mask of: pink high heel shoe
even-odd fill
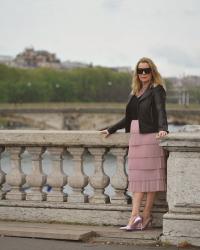
[[[138,215],[139,216],[134,217],[136,216],[133,216],[133,222],[132,220],[131,224],[128,225],[123,227],[120,227],[120,230],[132,231],[136,229],[136,231],[140,224],[140,227],[142,227],[142,218]]]
[[[142,223],[142,227],[141,230],[144,230],[148,228],[148,227],[152,227],[153,216],[151,215],[146,221],[145,223]]]

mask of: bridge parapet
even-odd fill
[[[4,130],[0,132],[0,151],[3,158],[5,154],[9,155],[10,161],[7,171],[3,160],[0,172],[0,184],[1,188],[0,199],[0,220],[12,220],[44,222],[79,223],[94,224],[117,225],[126,224],[130,215],[131,207],[131,194],[127,192],[127,183],[126,160],[129,134],[120,132],[106,138],[97,131],[69,131],[13,130]],[[154,226],[162,226],[162,216],[167,210],[165,194],[161,192],[158,196],[153,210],[154,216]],[[45,170],[44,159],[48,153],[51,164],[50,170]],[[23,165],[25,153],[30,156],[30,168]]]
[[[3,160],[0,169],[0,220],[10,220],[44,222],[77,223],[93,224],[118,225],[126,224],[130,215],[131,208],[130,195],[127,191],[126,159],[129,134],[117,133],[105,138],[96,131],[55,131],[27,130],[23,131],[11,130],[1,130],[0,135],[0,153],[3,158],[6,151],[10,156],[10,164],[6,170]],[[199,127],[195,126],[189,128],[188,132],[171,133],[162,140],[160,144],[169,152],[167,171],[167,195],[168,209],[164,193],[159,193],[153,209],[154,219],[154,226],[161,226],[163,221],[163,233],[162,240],[175,244],[187,242],[200,247],[200,187],[199,183],[200,177],[200,133]],[[25,151],[30,155],[31,166],[29,170],[22,166]],[[51,162],[51,171],[45,170],[43,158],[47,152]],[[67,171],[71,163],[65,159],[66,154],[71,155],[72,173]],[[113,192],[107,192],[107,186],[112,186]],[[86,152],[92,159],[90,163],[85,156]],[[86,169],[86,165],[94,170],[89,173]],[[87,193],[88,183],[91,187],[92,192]],[[70,192],[64,192],[66,185],[70,188]],[[44,187],[51,187],[51,191],[44,190]],[[5,186],[10,186],[10,190],[5,190]],[[107,157],[112,154],[112,161]],[[31,187],[25,191],[26,186]],[[112,173],[108,171],[112,167]]]

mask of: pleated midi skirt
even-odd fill
[[[133,192],[147,192],[166,191],[166,159],[165,152],[162,147],[159,146],[159,142],[156,138],[156,133],[141,134],[139,131],[139,125],[138,120],[132,120],[131,125],[129,142],[128,161],[128,179],[129,183],[128,187],[128,191]]]

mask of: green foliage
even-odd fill
[[[188,89],[187,89],[190,95],[190,100],[192,96],[192,100],[191,100],[193,103],[197,103],[200,104],[200,88],[197,86],[193,87],[188,87]]]
[[[113,71],[113,70],[101,67],[96,67],[68,70],[60,70],[45,68],[27,69],[11,68],[4,65],[0,65],[0,102],[22,103],[25,102],[60,102],[81,101],[85,102],[100,101],[106,101],[110,102],[117,101],[126,101],[130,91],[131,79],[131,75],[127,73],[121,73]]]
[[[171,81],[169,79],[165,79],[165,84],[167,91],[169,91],[173,89],[173,85]]]

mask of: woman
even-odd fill
[[[127,226],[119,228],[127,231],[140,229],[144,230],[151,224],[152,220],[151,210],[155,199],[156,192],[166,190],[166,164],[164,150],[159,146],[157,138],[160,138],[164,136],[168,133],[168,127],[165,106],[166,93],[163,84],[162,78],[158,71],[156,66],[150,58],[141,58],[136,65],[133,76],[133,80],[131,96],[126,107],[125,117],[113,126],[100,132],[106,136],[115,132],[119,129],[125,128],[125,132],[130,132],[128,159],[128,179],[129,183],[128,190],[133,193],[134,199],[131,216]],[[146,201],[142,216],[140,216],[140,207],[145,193],[147,193]]]

